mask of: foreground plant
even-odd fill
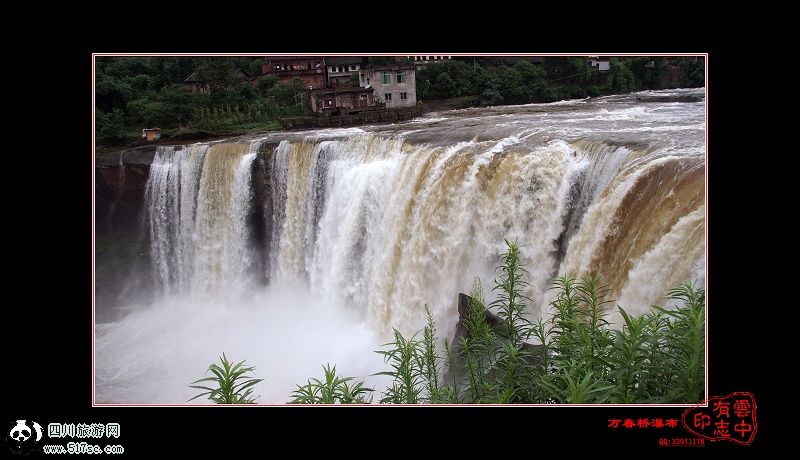
[[[462,320],[467,333],[467,337],[462,337],[459,342],[462,359],[465,363],[467,380],[467,392],[464,398],[477,404],[491,399],[497,392],[496,386],[491,378],[487,378],[487,373],[494,369],[496,358],[494,351],[497,341],[497,337],[491,326],[487,323],[484,293],[479,278],[475,277],[470,295],[466,317]]]
[[[264,380],[245,375],[251,372],[254,376],[255,366],[244,366],[245,360],[235,364],[229,361],[224,353],[220,358],[222,366],[212,363],[205,374],[210,372],[214,375],[192,382],[191,388],[206,390],[187,401],[191,401],[207,395],[208,399],[218,404],[255,404],[256,398],[252,396],[253,392],[253,386]],[[204,382],[217,384],[215,386],[195,385]]]
[[[364,382],[357,382],[352,385],[348,384],[355,379],[350,377],[345,378],[337,374],[335,366],[331,367],[329,363],[323,366],[324,380],[314,379],[309,379],[306,385],[300,386],[291,394],[294,399],[290,403],[299,404],[367,404],[373,402],[371,393],[373,389],[364,387]]]
[[[658,311],[671,318],[666,324],[666,339],[665,354],[670,357],[666,364],[670,378],[667,399],[671,401],[683,401],[692,402],[702,400],[705,383],[705,291],[688,284],[682,284],[669,292],[668,299],[681,301],[683,305],[673,310],[667,310],[657,306]]]
[[[656,306],[654,311],[635,317],[618,307],[623,323],[620,330],[612,330],[606,318],[607,310],[599,307],[610,302],[606,298],[609,291],[597,278],[589,276],[579,279],[563,276],[554,281],[558,294],[552,304],[554,315],[547,321],[538,323],[534,329],[543,346],[548,366],[537,382],[547,398],[555,402],[574,403],[643,403],[684,403],[697,402],[703,400],[705,344],[705,315],[704,290],[685,284],[670,291],[666,299],[682,302],[673,311]]]
[[[412,337],[408,339],[395,329],[394,333],[395,341],[383,345],[391,348],[386,350],[375,351],[384,356],[385,362],[390,364],[392,370],[377,373],[373,375],[384,375],[393,377],[392,385],[388,388],[380,402],[398,404],[416,404],[422,401],[423,387],[425,381],[424,358],[422,351],[422,344]]]
[[[436,350],[437,332],[434,319],[427,304],[426,303],[425,308],[427,323],[423,332],[422,355],[422,364],[426,390],[427,394],[427,401],[431,403],[437,403],[444,402],[450,399],[449,394],[443,385],[440,385],[439,378],[439,357]]]

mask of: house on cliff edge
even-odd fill
[[[417,102],[416,93],[415,68],[414,64],[405,64],[399,63],[380,64],[368,66],[359,73],[359,82],[361,87],[374,89],[375,97],[389,109],[409,107],[414,107]]]

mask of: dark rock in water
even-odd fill
[[[468,314],[469,304],[471,297],[462,293],[458,293],[458,307],[459,319],[453,340],[451,342],[451,347],[455,348],[459,344],[461,337],[469,338],[469,333],[465,325]],[[486,321],[494,330],[498,336],[502,336],[502,327],[504,320],[500,317],[489,310],[485,308]],[[522,346],[534,356],[541,355],[541,346],[526,343]]]
[[[659,102],[657,103],[672,102],[680,102],[684,103],[699,102],[704,102],[704,96],[700,95],[674,95],[672,96],[646,96],[636,97],[636,100],[640,102],[648,103]]]
[[[144,198],[147,181],[149,173],[149,166],[139,165],[124,165],[126,166],[104,167],[97,167],[95,177],[96,197],[100,198],[105,193],[110,193],[114,198],[118,206],[128,207],[140,209]],[[97,216],[101,215],[101,207],[98,202],[97,207]]]
[[[119,316],[120,299],[148,299],[152,292],[149,253],[144,225],[145,203],[145,192],[151,164],[156,152],[156,146],[146,146],[128,150],[112,152],[104,155],[99,152],[95,162],[95,308],[96,320],[101,323],[114,320]]]
[[[467,376],[465,362],[460,358],[460,342],[462,338],[469,338],[469,333],[465,325],[466,320],[468,316],[469,304],[471,297],[462,293],[458,293],[458,305],[459,319],[454,336],[450,344],[450,347],[456,360],[455,379],[458,383],[459,389],[464,388],[467,384]],[[542,361],[541,358],[543,351],[543,346],[524,343],[522,348],[529,353],[523,359],[532,365],[541,365]],[[493,329],[496,335],[503,340],[508,340],[504,337],[503,330],[503,319],[489,310],[485,308],[485,317],[486,321]],[[443,378],[444,384],[452,384],[453,380],[453,369],[448,368]]]
[[[119,166],[120,161],[125,166],[137,165],[140,166],[149,166],[152,162],[155,156],[156,150],[156,146],[142,146],[125,150],[117,150],[106,153],[98,150],[96,153],[95,165],[98,167],[110,167]]]

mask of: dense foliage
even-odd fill
[[[464,96],[461,107],[506,104],[538,103],[650,89],[705,86],[705,65],[701,58],[631,57],[611,58],[609,72],[602,72],[589,66],[586,59],[581,57],[545,57],[540,65],[522,59],[511,65],[497,58],[477,58],[470,60],[452,60],[425,66],[416,73],[418,97],[422,101]]]
[[[279,84],[276,77],[261,75],[261,58],[191,57],[98,57],[96,63],[95,87],[96,127],[98,138],[108,141],[132,140],[138,137],[140,128],[159,127],[180,137],[197,137],[216,134],[230,134],[255,129],[278,129],[277,117],[304,115],[309,111],[305,84],[299,79],[289,83]],[[190,77],[207,91],[195,91],[185,82]],[[251,77],[259,77],[251,84]]]

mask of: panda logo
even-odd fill
[[[24,420],[16,420],[16,425],[12,426],[7,435],[7,442],[12,451],[20,455],[26,455],[36,450],[39,442],[42,438],[43,431],[41,426],[36,422],[31,422],[32,427]]]
[[[24,442],[28,440],[31,436],[32,432],[30,428],[26,425],[25,420],[16,420],[17,425],[13,427],[9,434],[12,439],[18,442]]]

